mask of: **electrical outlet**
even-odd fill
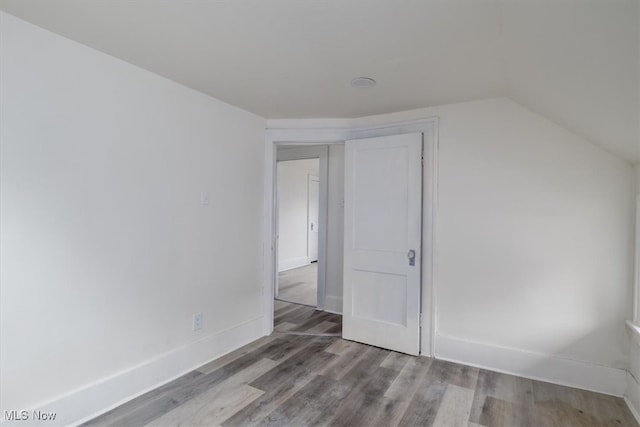
[[[197,331],[203,328],[203,315],[202,313],[198,313],[193,315],[193,331]]]

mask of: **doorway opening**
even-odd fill
[[[318,281],[319,205],[319,176],[320,158],[283,160],[277,162],[278,228],[278,286],[276,290],[276,300],[316,307],[318,306]]]
[[[342,207],[343,190],[341,178],[342,150],[326,144],[308,145],[275,143],[273,184],[274,196],[274,258],[272,306],[274,330],[279,333],[298,335],[317,335],[340,336],[342,329],[341,315],[334,294],[341,292],[341,265],[335,265],[335,256],[342,258],[342,216],[335,212]]]
[[[329,189],[328,228],[330,236],[324,236],[325,246],[319,245],[319,261],[318,276],[326,275],[326,294],[318,298],[318,309],[343,314],[344,308],[350,306],[344,297],[343,276],[348,256],[345,252],[344,216],[345,212],[345,141],[368,138],[417,133],[423,134],[423,150],[421,162],[423,166],[421,201],[422,211],[421,258],[412,246],[401,258],[420,265],[420,294],[418,298],[421,309],[419,316],[419,354],[431,356],[435,354],[435,269],[435,234],[437,190],[437,134],[438,122],[436,118],[426,118],[416,120],[356,126],[360,122],[349,121],[338,127],[322,122],[317,126],[312,122],[301,122],[302,127],[268,129],[266,136],[266,147],[265,156],[267,167],[265,175],[265,243],[264,257],[265,289],[263,301],[264,333],[268,335],[274,331],[274,325],[280,325],[282,311],[274,310],[277,302],[274,297],[277,288],[278,272],[277,250],[278,240],[277,225],[276,166],[277,160],[285,160],[280,157],[280,148],[284,145],[292,146],[296,149],[310,149],[314,147],[324,147],[328,162],[328,170],[321,166],[331,181],[324,191]],[[378,294],[373,302],[385,299]],[[322,176],[320,178],[321,195],[323,190]],[[318,294],[323,286],[319,279]],[[320,242],[324,238],[320,229]],[[364,305],[369,308],[374,305]]]

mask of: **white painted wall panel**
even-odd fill
[[[342,309],[343,262],[344,246],[343,234],[344,230],[344,145],[331,145],[329,149],[328,170],[328,218],[327,241],[327,264],[325,298],[325,309],[341,313]]]
[[[623,326],[631,311],[632,292],[633,202],[633,171],[629,164],[508,100],[494,100],[449,106],[433,111],[440,116],[439,191],[437,235],[438,243],[438,277],[437,281],[438,333],[470,341],[529,351],[614,367],[625,367],[628,359],[628,345]]]
[[[306,159],[302,160],[282,161],[278,162],[278,200],[279,224],[278,259],[279,271],[287,270],[309,264],[307,243],[308,241],[307,231],[308,209],[308,175],[318,176],[319,170],[319,159]]]
[[[152,362],[260,317],[262,250],[264,119],[1,13],[1,80],[0,211],[1,345],[0,366],[2,411],[27,407],[74,392]],[[148,373],[140,383],[125,382],[126,387],[148,387],[220,354],[218,344],[181,356],[159,372]],[[204,329],[192,332],[192,314],[199,312],[204,314]],[[210,193],[210,206],[199,204],[202,190]],[[258,335],[240,335],[245,342]],[[103,407],[116,402],[98,401]]]

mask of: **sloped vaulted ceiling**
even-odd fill
[[[132,1],[74,0],[0,0],[1,9],[18,17],[267,118],[355,117],[492,97],[506,96],[631,162],[640,161],[639,134],[639,0],[439,0],[221,0],[177,1],[140,0]],[[356,75],[376,78],[378,85],[368,90],[350,88],[349,82]]]

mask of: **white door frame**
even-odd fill
[[[320,222],[320,210],[322,210],[322,204],[323,200],[319,197],[320,181],[319,177],[308,173],[307,178],[307,253],[310,263],[313,262],[311,254],[314,249],[310,237],[313,233],[318,232],[318,238],[315,247],[315,251],[317,254],[315,261],[319,264],[319,254],[321,250],[319,241],[321,232],[326,238],[327,234],[327,217],[325,214],[325,223],[321,223]],[[318,182],[318,200],[316,200],[318,207],[318,217],[316,223],[316,229],[312,230],[310,227],[311,208],[312,200],[311,196],[312,192],[313,182]],[[328,201],[326,196],[324,200],[326,207],[325,212],[328,211]],[[320,224],[322,224],[322,230],[318,230]],[[326,256],[326,249],[322,251]],[[326,272],[326,266],[323,270]]]
[[[317,287],[317,300],[316,305],[319,310],[323,310],[325,301],[327,221],[328,167],[328,147],[319,145],[314,146],[295,144],[288,142],[275,142],[272,147],[274,152],[274,162],[271,166],[274,192],[271,200],[274,206],[273,237],[273,270],[271,277],[273,293],[271,297],[271,307],[274,299],[277,295],[278,285],[278,215],[277,184],[276,180],[277,174],[277,162],[319,158],[319,214],[318,222],[321,227],[318,237],[318,264]],[[299,147],[288,148],[277,150],[276,145],[299,145]],[[263,292],[263,296],[269,294],[269,292]],[[273,318],[273,306],[270,312]],[[270,326],[273,330],[273,320]]]
[[[276,231],[276,202],[275,197],[276,145],[280,144],[305,146],[322,144],[323,145],[340,144],[347,140],[407,133],[422,132],[424,136],[423,211],[422,243],[423,247],[422,265],[421,302],[422,312],[429,311],[428,315],[422,315],[421,334],[421,355],[431,356],[435,355],[436,301],[436,237],[435,232],[437,193],[438,118],[431,118],[359,127],[291,128],[266,129],[265,159],[264,198],[265,213],[264,220],[264,246],[263,333],[268,336],[273,331],[275,278],[277,270]]]

